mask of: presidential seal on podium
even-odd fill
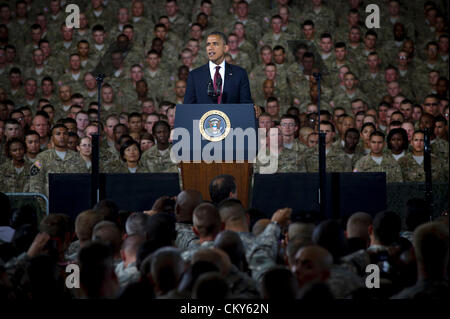
[[[218,110],[212,110],[207,112],[200,118],[199,125],[199,129],[201,133],[204,138],[210,141],[216,142],[225,139],[229,133],[231,128],[229,117],[223,112]]]

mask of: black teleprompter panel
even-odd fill
[[[120,209],[135,211],[150,210],[155,200],[164,195],[175,196],[180,192],[179,177],[178,173],[146,173],[144,174],[100,174],[100,199],[109,199],[114,201]],[[91,184],[91,178],[90,174],[49,174],[49,191],[50,213],[62,213],[74,218],[82,211],[91,208],[90,196]]]
[[[348,216],[357,211],[363,211],[373,215],[387,208],[386,185],[385,173],[327,173],[326,190],[326,201],[327,201],[325,218],[333,218],[337,219]],[[264,212],[269,219],[278,208],[288,207],[292,208],[294,213],[300,211],[320,211],[318,190],[319,182],[319,177],[318,173],[280,173],[278,174],[255,174],[253,186],[252,207],[260,210]]]

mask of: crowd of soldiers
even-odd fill
[[[278,159],[277,172],[318,172],[318,123],[325,134],[327,172],[386,172],[386,182],[425,182],[424,161],[424,138],[430,136],[432,177],[435,182],[447,182],[449,173],[448,117],[449,71],[448,0],[427,1],[373,0],[380,10],[380,28],[370,28],[365,24],[367,2],[362,0],[323,1],[319,0],[234,0],[228,1],[208,0],[124,1],[114,0],[70,1],[80,9],[79,28],[67,23],[66,0],[19,0],[14,2],[0,0],[0,192],[36,192],[48,195],[48,173],[84,173],[92,170],[92,135],[100,133],[100,172],[112,173],[178,172],[178,166],[170,159],[171,139],[177,104],[183,103],[189,71],[208,62],[205,52],[205,38],[213,30],[223,31],[228,37],[227,63],[243,66],[248,71],[253,101],[263,111],[258,118],[259,127],[267,129],[266,145],[267,155]],[[263,172],[265,164],[256,159],[253,172]],[[100,73],[107,75],[99,91],[96,76]],[[321,74],[319,88],[317,73]]]
[[[135,301],[155,299],[199,299],[208,300],[241,299],[275,299],[285,301],[296,299],[328,301],[334,299],[381,300],[390,299],[447,299],[449,295],[448,276],[449,244],[448,215],[441,216],[430,222],[428,205],[423,199],[413,198],[406,203],[405,227],[402,232],[402,223],[399,215],[391,211],[380,212],[374,216],[363,212],[356,212],[347,219],[337,220],[322,220],[317,212],[293,211],[289,208],[278,209],[270,218],[253,209],[246,210],[236,197],[239,190],[233,177],[229,175],[219,175],[209,183],[210,201],[205,201],[199,191],[185,189],[175,197],[164,196],[158,199],[150,210],[142,212],[120,211],[113,201],[102,200],[91,209],[79,213],[74,222],[65,214],[49,214],[38,224],[30,211],[22,208],[11,212],[8,197],[0,192],[1,216],[0,225],[0,297],[4,300],[66,300],[75,298],[90,299],[104,298]]]

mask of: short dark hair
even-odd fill
[[[401,220],[399,216],[395,212],[389,211],[384,211],[386,212],[381,212],[376,215],[373,221],[373,230],[375,238],[379,240],[382,245],[388,246],[395,242],[399,239],[399,235],[401,230]]]
[[[120,157],[124,162],[126,161],[124,158],[124,153],[127,148],[133,145],[134,145],[138,148],[139,154],[139,160],[140,160],[142,153],[139,143],[133,139],[132,139],[124,142],[120,147]]]
[[[24,154],[26,150],[26,146],[25,143],[21,138],[15,137],[7,141],[5,147],[5,154],[8,158],[12,158],[10,151],[10,148],[13,143],[20,143],[22,146],[24,150]]]
[[[391,130],[390,131],[387,137],[387,143],[388,149],[392,149],[391,139],[392,139],[395,134],[399,134],[401,135],[403,140],[402,147],[403,150],[407,150],[408,148],[408,139],[407,132],[402,128],[395,128]]]
[[[161,126],[165,126],[168,130],[170,133],[170,126],[166,121],[160,120],[156,122],[155,122],[152,128],[152,132],[155,137],[156,129],[157,127],[163,125]]]
[[[222,32],[218,31],[214,31],[210,33],[209,32],[208,37],[214,35],[216,35],[222,38],[222,42],[223,41],[225,45],[228,45],[228,39],[226,35]]]
[[[68,128],[63,124],[55,124],[51,129],[51,135],[53,135],[54,130],[58,128],[64,128],[67,132]]]
[[[229,198],[230,193],[235,193],[237,188],[235,179],[233,176],[226,174],[221,175],[217,176],[210,182],[209,187],[209,191],[212,202],[216,204],[220,203],[223,199]]]
[[[375,131],[371,133],[370,136],[370,140],[372,137],[373,136],[378,136],[383,138],[384,141],[385,137],[385,134],[383,132],[379,131]]]

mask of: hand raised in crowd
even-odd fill
[[[46,233],[38,233],[33,242],[29,248],[27,252],[27,255],[31,258],[36,256],[40,254],[49,240],[50,240],[50,236]]]
[[[292,211],[292,209],[290,208],[284,208],[282,209],[278,209],[273,215],[271,219],[272,222],[275,222],[280,225],[281,228],[285,227],[290,223],[290,219]]]

